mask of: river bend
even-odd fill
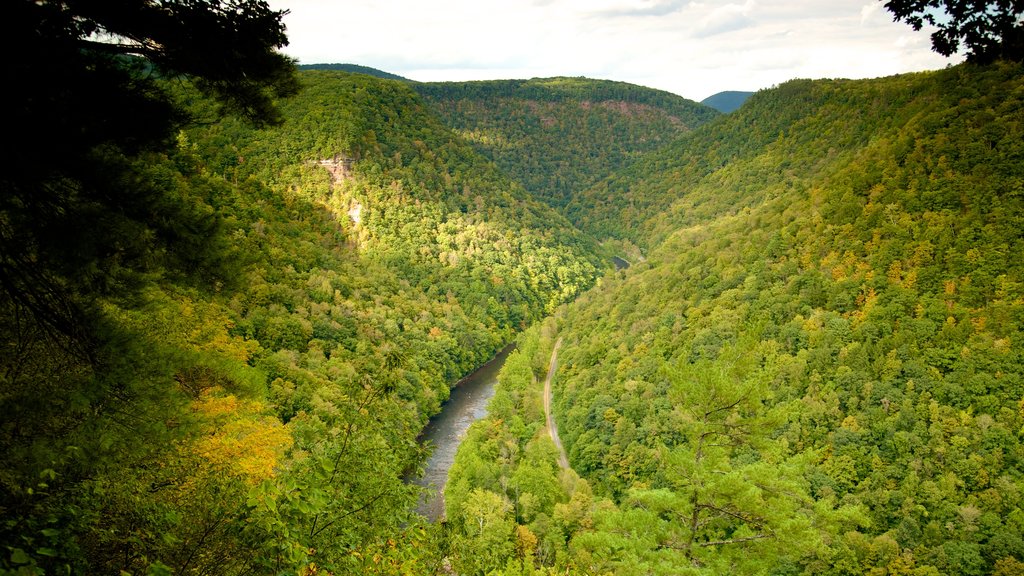
[[[498,374],[508,355],[514,348],[514,344],[509,344],[488,362],[453,386],[448,401],[442,405],[441,412],[431,419],[421,435],[421,441],[432,445],[432,453],[426,463],[423,476],[413,482],[427,489],[419,501],[417,511],[433,522],[444,516],[444,499],[443,490],[458,447],[473,422],[487,415],[487,404],[493,396]]]

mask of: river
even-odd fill
[[[424,476],[413,482],[428,489],[420,499],[417,511],[431,521],[435,521],[444,516],[444,503],[443,490],[458,447],[470,425],[487,414],[487,404],[493,396],[498,374],[508,355],[514,348],[514,344],[509,344],[490,360],[471,374],[458,382],[452,389],[448,401],[442,405],[440,413],[430,420],[421,435],[421,441],[431,443],[433,450],[425,466]]]

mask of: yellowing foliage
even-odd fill
[[[855,416],[849,415],[841,422],[841,427],[855,432],[862,430]]]
[[[217,395],[215,391],[205,391],[194,404],[194,411],[208,422],[209,432],[195,443],[193,449],[217,469],[241,477],[252,485],[273,476],[279,457],[294,443],[291,435],[282,423],[275,417],[262,414],[264,407],[261,402],[239,399],[233,395]]]

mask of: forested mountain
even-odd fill
[[[510,360],[490,417],[473,427],[449,482],[448,516],[456,527],[459,566],[468,573],[528,573],[530,564],[586,574],[1018,574],[1024,571],[1024,363],[1020,348],[1024,315],[1024,73],[1020,64],[1000,64],[858,81],[794,81],[757,94],[740,110],[682,137],[678,142],[595,187],[576,204],[579,213],[609,201],[605,222],[610,233],[629,234],[648,249],[647,260],[611,276],[522,340],[522,358]],[[540,382],[556,336],[561,339],[554,411],[573,471],[560,471],[544,426]]]
[[[764,194],[778,194],[809,179],[825,177],[879,139],[909,141],[906,126],[912,120],[937,106],[944,109],[956,103],[915,75],[903,75],[862,86],[850,81],[819,82],[807,80],[790,81],[775,89],[759,92],[742,108],[696,132],[690,133],[576,196],[566,210],[572,220],[599,237],[626,237],[648,247],[657,246],[671,231],[731,214],[738,214],[764,200]],[[944,77],[941,88],[966,97],[978,96],[957,77]]]
[[[729,113],[739,108],[754,92],[736,91],[723,91],[708,97],[701,101],[702,104],[709,106],[723,113]]]
[[[242,124],[228,121],[201,133],[211,168],[227,175],[239,171],[329,206],[354,239],[361,253],[385,262],[398,262],[405,268],[401,276],[421,289],[462,291],[463,297],[481,299],[480,307],[487,307],[485,294],[496,297],[491,312],[508,319],[498,323],[517,330],[546,310],[578,294],[600,266],[593,241],[576,230],[566,219],[533,198],[439,122],[435,115],[404,82],[383,82],[344,73],[310,71],[300,76],[305,82],[302,92],[282,107],[287,119],[277,133],[235,132]],[[447,278],[484,284],[447,286]]]
[[[522,183],[531,194],[554,207],[562,208],[580,191],[646,153],[655,150],[718,115],[714,110],[670,93],[621,82],[561,77],[544,79],[415,84],[415,89],[425,96],[446,122],[509,175]]]
[[[423,462],[416,436],[447,395],[449,385],[504,345],[515,333],[591,285],[599,265],[591,243],[551,209],[538,203],[444,126],[405,83],[337,72],[301,72],[301,94],[278,102],[284,125],[258,130],[238,119],[217,119],[215,105],[179,82],[167,86],[200,122],[178,134],[176,147],[132,159],[140,171],[131,177],[160,189],[159,201],[185,215],[164,224],[184,237],[201,236],[183,266],[187,275],[154,267],[114,293],[92,292],[95,306],[87,351],[78,350],[74,336],[55,335],[18,302],[5,299],[1,435],[3,573],[267,574],[298,570],[361,573],[397,566],[422,574],[436,561],[437,542],[412,513],[417,493],[403,479]],[[137,228],[139,243],[166,232]]]
[[[21,89],[5,91],[12,143],[0,188],[0,575],[524,574],[1021,575],[1024,563],[1024,65],[999,62],[870,80],[797,80],[757,93],[731,115],[638,85],[573,78],[429,84],[382,78],[371,69],[299,71],[276,50],[286,42],[281,16],[259,0],[133,4],[133,15],[95,3],[17,1],[6,41]],[[458,380],[514,338],[488,416],[471,426],[448,478],[445,522],[430,524],[413,511],[419,491],[410,481],[426,459],[417,437]],[[637,257],[628,270],[612,271],[605,258],[610,244]],[[567,467],[551,437],[557,423],[568,454]],[[205,53],[231,44],[221,59]]]
[[[407,78],[395,74],[371,67],[356,64],[340,63],[321,63],[317,64],[303,64],[298,66],[298,70],[329,70],[346,72],[364,74],[380,78],[410,82]]]

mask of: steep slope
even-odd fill
[[[913,74],[861,85],[849,81],[819,82],[807,80],[792,80],[773,90],[756,93],[744,107],[698,131],[683,136],[676,141],[577,195],[567,208],[567,213],[574,222],[598,237],[624,237],[649,248],[658,245],[673,229],[711,220],[762,203],[766,194],[777,194],[835,169],[874,139],[896,132],[914,117],[936,104],[936,95]],[[946,82],[962,91],[955,79]]]
[[[464,273],[495,287],[513,318],[508,325],[517,327],[537,316],[518,312],[514,300],[539,303],[549,311],[558,303],[573,298],[593,275],[597,262],[594,244],[563,217],[536,200],[447,129],[407,85],[330,72],[306,72],[304,91],[285,110],[287,122],[278,133],[233,136],[241,159],[246,160],[250,148],[259,161],[255,174],[266,181],[289,187],[299,195],[329,205],[358,242],[361,250],[404,261],[410,282],[441,291],[436,274]],[[315,163],[318,158],[339,166],[333,176]],[[488,292],[479,286],[463,287],[466,296]],[[240,158],[228,157],[221,169],[230,171]],[[510,253],[499,257],[488,252],[493,250]],[[360,213],[359,222],[354,222],[356,208]]]
[[[205,265],[192,277],[153,273],[141,279],[136,298],[98,302],[105,339],[84,355],[56,340],[22,314],[5,310],[0,335],[12,344],[4,353],[0,472],[3,554],[0,570],[21,573],[202,573],[235,574],[295,572],[374,573],[400,564],[413,573],[426,573],[438,560],[439,544],[412,513],[417,494],[402,479],[421,464],[424,454],[415,440],[424,423],[447,396],[449,384],[509,340],[512,334],[592,284],[596,270],[592,244],[551,209],[535,201],[442,125],[404,83],[339,72],[304,72],[302,95],[281,103],[286,125],[259,131],[231,119],[207,123],[179,135],[177,151],[147,158],[146,179],[191,216],[166,228],[205,225],[182,233],[205,237],[210,254],[193,255]],[[200,114],[214,106],[176,84],[172,86]]]
[[[501,417],[469,433],[481,455],[458,455],[458,499],[449,503],[449,517],[463,519],[463,550],[477,551],[477,509],[490,501],[487,526],[517,523],[510,547],[529,547],[537,561],[563,571],[627,574],[864,574],[1014,574],[1024,566],[1024,439],[1022,329],[1024,321],[1024,70],[1017,64],[852,81],[795,81],[756,95],[740,110],[684,137],[670,148],[608,180],[644,209],[632,213],[647,220],[618,225],[649,248],[647,261],[613,274],[558,316],[559,370],[554,387],[556,419],[573,468],[582,478],[558,473],[555,452],[544,436],[538,379],[543,353],[509,376],[510,392],[496,408]],[[509,442],[520,448],[495,464],[486,455]],[[549,321],[544,338],[526,341],[548,350],[556,337]],[[470,555],[464,563],[501,566],[501,559]]]
[[[709,134],[696,135],[675,161],[633,185],[679,198],[651,222],[652,238],[665,237],[646,264],[617,283],[585,297],[566,319],[564,389],[557,405],[574,467],[622,505],[621,518],[605,518],[599,532],[645,510],[656,489],[667,511],[696,521],[665,529],[639,556],[652,565],[733,563],[744,572],[792,562],[814,573],[856,573],[900,567],[954,574],[984,573],[1024,562],[1020,499],[1024,484],[1021,398],[1024,370],[1019,344],[1024,311],[1022,219],[1024,215],[1024,80],[1018,65],[985,69],[966,68],[870,81],[793,82],[756,96],[740,111],[708,129],[725,158],[699,156],[693,146]],[[742,546],[710,546],[700,543],[755,538]],[[658,549],[657,541],[691,542],[679,549]]]
[[[677,136],[706,122],[718,114],[714,110],[672,94],[626,83],[575,78],[549,78],[545,79],[449,83],[425,83],[415,85],[416,90],[424,95],[445,121],[496,163],[502,170],[522,183],[530,193],[552,206],[562,207],[579,191],[642,155],[672,140]]]

